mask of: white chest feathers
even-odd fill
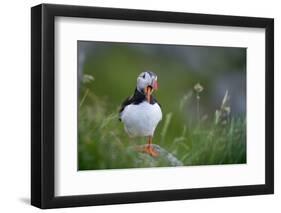
[[[121,120],[124,124],[125,130],[128,134],[128,135],[132,137],[141,136],[153,136],[155,130],[158,124],[162,118],[162,112],[160,107],[157,103],[153,104],[149,104],[149,103],[145,101],[137,105],[129,104],[131,105],[126,106],[121,114]]]

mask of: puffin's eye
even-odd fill
[[[145,74],[143,74],[142,78],[145,79]]]

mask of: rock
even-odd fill
[[[137,152],[138,157],[136,161],[136,163],[138,167],[162,167],[179,166],[183,166],[183,163],[179,160],[172,154],[163,148],[158,145],[154,144],[152,144],[153,148],[158,152],[159,156],[155,157],[153,157],[150,155],[146,153],[141,152]],[[142,145],[137,148],[139,150],[140,150],[144,149],[146,145]]]

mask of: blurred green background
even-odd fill
[[[159,166],[170,166],[166,162],[141,155],[130,147],[146,143],[145,138],[130,139],[125,133],[122,123],[118,121],[118,110],[124,99],[133,94],[136,84],[136,78],[142,71],[151,70],[158,75],[159,90],[154,94],[161,105],[163,115],[163,119],[159,124],[155,132],[153,143],[158,144],[178,159],[184,165],[200,165],[246,163],[246,48],[167,45],[82,41],[78,41],[78,67],[79,93],[78,162],[79,170],[150,167]]]

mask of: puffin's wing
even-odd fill
[[[145,100],[145,95],[141,93],[136,89],[135,90],[134,94],[129,97],[125,99],[121,105],[119,112],[119,113],[123,113],[122,112],[127,105],[134,104],[138,104]]]
[[[133,97],[131,96],[129,97],[127,97],[123,102],[120,107],[119,112],[119,119],[121,122],[120,116],[121,118],[121,114],[126,106],[132,103],[133,103]]]

